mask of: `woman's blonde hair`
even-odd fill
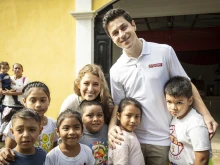
[[[103,104],[103,108],[105,117],[105,121],[108,125],[109,124],[113,108],[114,108],[113,100],[112,99],[109,90],[104,74],[100,66],[99,66],[95,64],[87,64],[80,70],[76,79],[74,82],[74,89],[75,93],[79,96],[81,96],[80,90],[78,87],[80,83],[80,82],[85,74],[88,73],[92,74],[98,77],[100,81],[100,93],[96,99],[97,99]]]

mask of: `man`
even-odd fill
[[[106,13],[103,19],[103,26],[106,32],[115,44],[119,47],[123,49],[123,54],[111,68],[110,73],[111,90],[113,99],[116,106],[115,107],[109,127],[109,142],[114,149],[115,145],[114,142],[119,144],[123,137],[124,136],[120,136],[121,131],[116,125],[116,114],[120,100],[126,97],[133,97],[141,103],[143,107],[143,111],[142,120],[140,125],[135,132],[140,142],[145,159],[145,163],[148,165],[166,165],[168,161],[168,155],[170,142],[169,133],[169,125],[171,120],[171,116],[167,109],[163,90],[165,82],[172,77],[178,75],[188,77],[177,58],[173,48],[167,45],[147,42],[143,39],[139,39],[136,34],[136,26],[129,14],[122,9],[112,9]],[[212,117],[203,102],[195,86],[192,83],[194,102],[193,107],[202,115],[206,123],[210,133],[211,138],[214,134],[218,125]]]

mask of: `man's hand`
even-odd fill
[[[10,161],[14,161],[15,154],[14,154],[13,150],[12,150],[9,148],[2,148],[0,154],[0,165],[6,165],[4,164],[9,165],[10,165],[6,160]]]
[[[113,127],[109,128],[108,135],[108,140],[109,146],[113,149],[117,148],[116,147],[115,144],[119,144],[120,146],[121,142],[121,141],[125,140],[123,138],[123,134],[120,128],[121,127],[114,125],[116,126],[111,126]]]
[[[208,115],[203,115],[203,118],[208,129],[209,133],[209,136],[211,140],[214,136],[217,130],[218,124],[213,118],[210,114],[206,114]]]

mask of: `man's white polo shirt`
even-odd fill
[[[150,144],[164,146],[170,146],[169,129],[169,125],[171,120],[171,116],[167,109],[166,104],[164,93],[164,86],[167,80],[174,76],[178,75],[188,77],[181,65],[175,54],[174,50],[170,46],[163,44],[151,43],[141,39],[143,43],[143,46],[141,54],[138,58],[128,57],[124,52],[110,70],[111,91],[114,102],[117,106],[119,104],[120,100],[126,97],[130,97],[134,98],[139,101],[142,105],[143,110],[141,123],[135,131],[140,143],[146,144]]]

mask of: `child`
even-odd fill
[[[60,114],[57,120],[57,127],[56,129],[57,135],[61,138],[62,142],[56,147],[49,152],[46,157],[45,164],[46,165],[74,165],[72,164],[81,165],[94,165],[95,160],[93,158],[91,149],[87,146],[78,142],[81,136],[82,136],[83,126],[81,117],[79,113],[75,111],[70,110],[66,110]]]
[[[171,143],[169,155],[170,165],[187,165],[191,164],[198,165],[207,165],[209,161],[209,157],[210,143],[208,130],[205,124],[201,115],[197,113],[195,109],[192,108],[193,99],[191,82],[187,78],[179,76],[175,76],[166,82],[164,89],[168,109],[173,117],[170,126],[170,131]]]
[[[121,145],[116,145],[116,148],[114,149],[109,148],[109,165],[114,165],[118,164],[127,165],[132,165],[136,164],[141,165],[145,165],[145,163],[140,144],[134,132],[133,132],[137,127],[140,123],[142,115],[142,109],[141,105],[138,101],[134,99],[129,97],[130,98],[125,98],[120,101],[118,110],[117,114],[118,124],[122,131],[124,136],[124,141],[121,142]]]
[[[5,141],[5,135],[4,137],[3,132],[8,124],[11,120],[11,118],[16,112],[17,111],[13,109],[8,107],[5,107],[3,111],[3,113],[2,118],[4,122],[1,124],[0,131],[0,139],[1,141]]]
[[[79,142],[88,146],[92,149],[93,155],[95,159],[95,165],[100,165],[98,164],[107,165],[108,156],[108,146],[107,142],[108,138],[108,128],[104,121],[104,117],[103,108],[102,104],[98,101],[96,100],[90,101],[84,100],[80,105],[79,109],[82,113],[82,120],[84,127],[83,135],[82,136]]]
[[[44,115],[46,112],[50,103],[50,92],[48,88],[45,84],[41,82],[36,81],[28,84],[23,88],[23,99],[24,105],[26,108],[30,108],[34,110],[40,115],[41,119],[41,124],[43,127],[43,129],[36,143],[35,142],[35,146],[38,146],[42,148],[47,152],[49,152],[53,147],[57,145],[57,137],[55,129],[56,129],[56,121],[51,118],[47,117]],[[7,152],[11,153],[12,152],[9,148],[14,148],[16,144],[14,140],[13,135],[7,130],[10,129],[11,124],[9,122],[9,124],[4,132],[4,134],[8,135],[5,142],[5,148],[1,150],[0,156],[0,160],[5,159],[1,156],[3,155]],[[11,155],[7,157],[7,160],[12,160],[14,159],[13,155],[9,154]]]
[[[40,116],[34,111],[30,109],[26,108],[24,108],[16,113],[12,118],[12,126],[11,131],[14,137],[17,144],[16,146],[13,150],[15,154],[16,159],[15,160],[10,162],[10,165],[29,165],[33,164],[39,165],[43,165],[44,161],[45,161],[46,153],[42,148],[38,147],[34,147],[34,143],[37,141],[38,137],[42,131],[41,120]]]
[[[8,62],[1,62],[0,65],[0,95],[2,92],[2,90],[7,90],[14,91],[16,90],[11,88],[11,84],[14,83],[11,79],[8,73],[9,69],[9,65]],[[12,95],[13,99],[15,103],[15,104],[22,105],[18,100],[18,97],[16,95]],[[0,104],[2,104],[3,99],[4,101],[5,95],[2,95],[0,99]]]
[[[60,113],[65,110],[68,109],[76,110],[81,102],[81,101],[86,100],[90,101],[95,99],[100,101],[102,103],[104,112],[104,116],[106,124],[109,124],[112,112],[112,111],[114,107],[113,101],[110,95],[108,85],[105,79],[104,73],[103,72],[99,65],[93,64],[87,64],[80,70],[76,79],[74,82],[74,88],[75,94],[72,94],[65,99],[61,107],[60,112]]]

